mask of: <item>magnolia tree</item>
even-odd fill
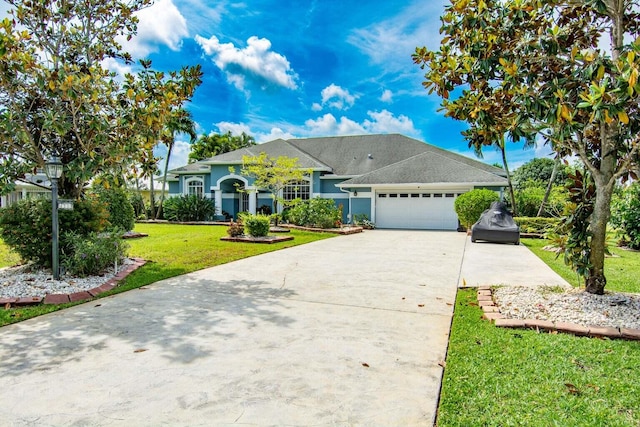
[[[416,49],[412,59],[426,69],[424,87],[442,97],[446,115],[470,123],[465,135],[473,147],[499,144],[506,139],[531,143],[540,135],[560,157],[573,154],[584,164],[584,172],[572,176],[573,186],[570,190],[575,210],[567,218],[568,238],[564,258],[585,277],[586,291],[602,295],[606,284],[604,265],[606,231],[613,189],[618,180],[633,177],[638,170],[640,131],[639,93],[640,51],[638,3],[631,0],[593,0],[571,1],[535,0],[453,0],[441,16],[443,37],[439,50],[431,51],[424,47]]]
[[[128,76],[124,85],[104,65],[106,60],[120,60],[130,63],[132,59],[117,42],[119,37],[130,38],[135,34],[137,21],[134,13],[151,4],[151,0],[91,0],[76,2],[7,0],[11,8],[9,13],[11,17],[0,21],[0,170],[0,193],[12,191],[15,180],[43,165],[50,155],[59,155],[65,165],[65,172],[59,188],[64,195],[79,197],[88,181],[102,173],[118,174],[127,165],[140,160],[140,155],[149,152],[159,139],[167,111],[174,109],[190,98],[199,82],[200,68],[187,68],[167,76],[152,73],[148,62],[142,62],[143,72],[140,76]]]
[[[240,174],[254,179],[254,186],[259,189],[263,189],[269,191],[272,195],[274,202],[274,210],[276,220],[275,225],[278,225],[277,219],[278,206],[281,202],[284,206],[285,201],[282,196],[282,192],[287,185],[301,181],[310,175],[311,170],[301,168],[297,158],[292,158],[285,156],[278,156],[277,158],[269,157],[266,153],[262,152],[259,156],[243,156],[243,162]],[[234,169],[230,167],[230,171],[233,173]]]

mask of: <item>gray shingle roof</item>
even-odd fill
[[[289,142],[324,163],[331,166],[334,174],[339,175],[356,176],[368,173],[423,153],[433,153],[491,173],[501,174],[502,170],[475,160],[451,152],[412,138],[397,134],[380,134],[374,135],[332,137],[300,139],[290,140]]]
[[[266,143],[221,154],[217,156],[188,165],[171,171],[175,173],[183,173],[198,170],[195,165],[206,165],[208,170],[210,165],[219,164],[241,164],[243,156],[259,156],[263,151],[270,157],[274,157],[285,156],[291,158],[297,158],[301,168],[310,168],[320,170],[331,171],[331,168],[311,156],[293,145],[288,141],[278,139]]]
[[[301,167],[327,171],[339,176],[356,176],[347,182],[351,184],[464,182],[487,183],[507,183],[503,178],[505,172],[500,169],[412,138],[397,134],[325,137],[285,140],[279,139],[247,148],[237,150],[175,169],[169,172],[180,174],[199,172],[210,165],[221,164],[240,164],[243,156],[256,156],[263,152],[272,157],[285,156],[298,158]]]
[[[479,167],[475,167],[457,159],[434,152],[425,152],[361,176],[342,182],[341,187],[382,184],[424,184],[453,183],[483,184],[496,186],[507,185],[507,180],[503,177]]]

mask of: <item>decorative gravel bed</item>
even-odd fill
[[[582,289],[540,286],[541,287],[514,287],[504,286],[494,288],[493,293],[494,300],[500,311],[505,317],[515,319],[532,319],[547,320],[553,322],[568,322],[584,326],[599,326],[606,327],[640,329],[640,295],[608,292],[603,295],[594,295],[586,292]]]
[[[65,275],[61,276],[60,280],[53,280],[52,275],[50,270],[34,269],[29,265],[11,267],[0,270],[0,298],[43,297],[49,294],[70,294],[89,290],[100,286],[115,276],[116,272],[112,269],[99,276],[90,276],[82,278]],[[133,260],[125,259],[124,263],[118,266],[119,270],[134,263]]]

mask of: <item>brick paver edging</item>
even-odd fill
[[[493,323],[498,327],[509,328],[524,328],[548,331],[551,332],[556,331],[560,333],[567,333],[579,336],[596,337],[605,337],[615,339],[640,340],[640,330],[638,329],[591,326],[587,327],[573,323],[565,322],[554,322],[536,319],[511,319],[507,318],[500,312],[498,307],[493,300],[492,289],[488,286],[483,286],[478,288],[477,295],[478,304],[483,309],[483,318]]]
[[[111,290],[117,286],[119,282],[125,278],[131,273],[144,265],[147,261],[143,259],[133,258],[133,263],[120,270],[115,276],[96,288],[84,291],[77,292],[69,294],[48,294],[44,297],[0,298],[0,306],[7,308],[14,306],[19,306],[36,305],[41,303],[48,304],[59,304],[89,300],[94,298],[103,293]]]

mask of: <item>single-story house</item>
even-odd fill
[[[51,198],[50,183],[46,175],[42,171],[35,174],[27,174],[24,179],[19,180],[15,182],[15,189],[7,194],[0,196],[0,207],[7,207],[20,200],[31,198]]]
[[[255,187],[252,179],[239,175],[243,156],[258,156],[262,151],[270,157],[284,156],[297,158],[301,167],[313,171],[305,182],[296,182],[285,188],[282,195],[284,199],[330,198],[343,207],[343,222],[348,223],[356,215],[365,215],[380,228],[432,229],[445,230],[457,230],[459,223],[454,208],[455,197],[476,188],[489,188],[501,193],[507,183],[503,170],[399,134],[372,135],[276,140],[226,153],[171,170],[168,195],[197,194],[213,198],[218,216],[224,213],[234,216],[243,211],[254,213],[263,205],[272,206],[272,195]],[[230,167],[234,167],[235,173],[230,172]]]

